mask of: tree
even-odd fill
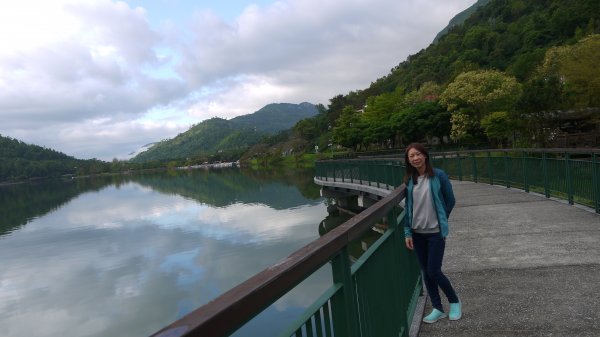
[[[574,45],[569,46],[553,47],[547,51],[542,68],[542,72],[548,76],[555,74],[559,76],[564,86],[564,95],[568,102],[570,108],[600,107],[600,68],[597,63],[600,59],[600,34],[594,34],[581,40]]]
[[[406,108],[394,115],[391,119],[392,129],[399,137],[402,143],[410,143],[420,141],[427,137],[437,137],[441,138],[450,134],[450,113],[436,102],[422,102]]]
[[[547,146],[550,135],[559,126],[557,114],[562,104],[562,97],[563,87],[558,75],[541,72],[537,72],[531,79],[524,84],[523,89],[523,93],[517,105],[517,112],[513,119],[518,121],[515,126],[524,134],[530,136],[526,138],[534,140],[540,146]]]
[[[333,138],[336,143],[348,148],[351,148],[357,150],[362,142],[363,137],[362,137],[364,125],[361,119],[360,113],[351,106],[346,106],[343,110],[341,116],[336,121],[333,131]]]
[[[506,140],[512,135],[515,129],[515,123],[511,119],[508,113],[504,111],[499,111],[497,112],[493,112],[488,115],[482,119],[481,124],[487,137],[491,140],[497,142],[500,147],[504,145]]]
[[[367,126],[363,133],[364,141],[367,144],[378,143],[382,148],[392,137],[393,133],[390,127],[389,122],[390,118],[393,114],[401,100],[399,93],[395,92],[391,93],[385,93],[377,96],[371,97],[367,100],[367,104],[362,115],[362,119]]]
[[[522,88],[515,78],[494,70],[480,70],[463,73],[454,79],[440,96],[440,103],[446,107],[453,114],[452,121],[453,139],[461,139],[468,135],[475,136],[479,133],[484,134],[480,122],[493,111],[513,111],[521,94]]]
[[[405,105],[412,105],[424,102],[428,102],[437,101],[442,91],[441,86],[434,82],[430,81],[425,83],[417,90],[406,94],[405,99]]]

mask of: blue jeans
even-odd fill
[[[457,303],[459,300],[448,278],[441,271],[443,257],[445,249],[445,238],[439,233],[425,234],[413,233],[413,243],[414,247],[422,273],[425,285],[427,289],[433,308],[437,309],[444,312],[441,301],[438,288],[441,288],[450,303]]]

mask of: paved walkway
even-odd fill
[[[450,229],[444,262],[444,270],[454,285],[463,303],[463,318],[458,321],[443,320],[433,324],[421,324],[418,337],[448,336],[457,337],[521,337],[525,336],[546,337],[600,337],[600,216],[589,211],[522,191],[499,186],[453,181],[457,204],[450,218]],[[430,303],[426,303],[425,314],[431,310]]]

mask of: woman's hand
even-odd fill
[[[407,237],[406,239],[405,237],[406,246],[409,250],[413,250],[414,249],[413,245],[413,241],[412,237]]]

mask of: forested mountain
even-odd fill
[[[318,112],[316,106],[310,103],[304,102],[299,104],[281,103],[276,103],[270,104],[253,113],[236,117],[230,120],[235,126],[242,128],[250,128],[262,133],[271,134],[275,134],[283,130],[289,129],[295,125],[299,120],[315,116]]]
[[[597,64],[600,59],[600,1],[594,0],[567,1],[561,0],[491,0],[487,5],[479,7],[463,23],[452,27],[434,43],[392,68],[389,74],[376,80],[367,88],[331,98],[326,113],[303,121],[295,127],[296,134],[310,143],[325,147],[333,140],[334,144],[357,150],[397,147],[414,141],[445,140],[455,147],[468,145],[485,146],[550,146],[555,144],[557,138],[567,132],[600,132],[600,68]]]
[[[72,157],[52,149],[45,148],[37,145],[28,144],[16,139],[0,135],[0,183],[24,180],[34,178],[42,178],[59,177],[67,175],[83,175],[107,172],[116,172],[124,169],[118,161],[111,163],[104,162],[96,159],[83,160]]]
[[[165,140],[155,144],[147,150],[136,155],[131,161],[140,163],[142,162],[205,157],[215,153],[226,153],[228,157],[237,159],[251,146],[259,142],[264,137],[293,127],[299,120],[314,116],[318,112],[316,107],[309,103],[293,104],[282,103],[278,104],[270,104],[251,114],[241,116],[228,120],[215,117],[201,122],[172,139]]]
[[[55,176],[65,174],[71,174],[75,172],[80,161],[63,153],[58,152],[54,150],[45,148],[35,145],[30,145],[16,139],[0,135],[0,182],[10,180],[14,180],[26,177],[40,177]]]

